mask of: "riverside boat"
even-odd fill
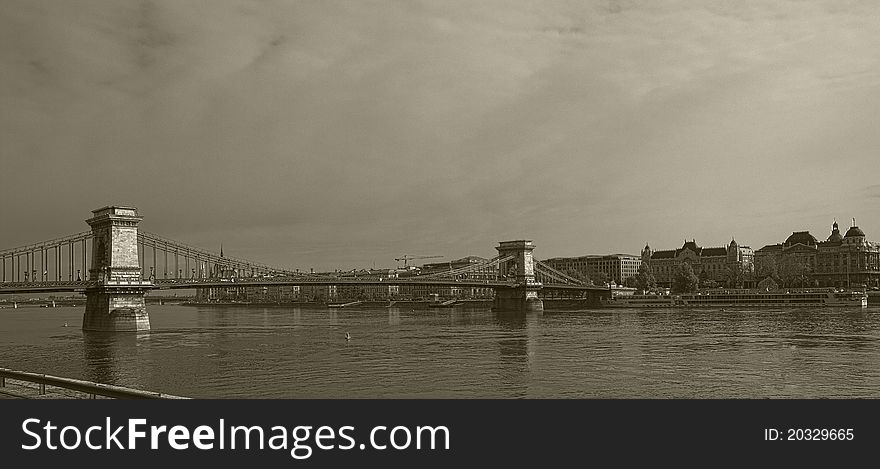
[[[631,295],[624,295],[616,296],[606,303],[607,306],[614,307],[645,308],[670,308],[676,306],[674,296],[669,294],[633,294]]]
[[[808,288],[769,291],[748,289],[728,289],[708,290],[696,293],[674,295],[658,294],[617,296],[606,304],[611,307],[648,308],[673,307],[774,307],[817,307],[821,306],[838,307],[867,307],[867,294],[863,291],[828,288]]]

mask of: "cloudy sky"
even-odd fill
[[[144,217],[142,229],[215,250],[221,241],[228,254],[288,267],[309,268],[392,266],[401,254],[493,256],[498,240],[533,238],[539,257],[639,251],[646,241],[654,248],[675,248],[687,237],[709,246],[736,240],[754,247],[782,241],[791,231],[807,229],[824,239],[834,216],[846,227],[853,216],[872,240],[880,238],[880,2],[851,0],[744,1],[608,0],[584,1],[489,0],[261,1],[251,0],[0,0],[0,249],[86,230],[90,210],[110,204],[135,205]]]

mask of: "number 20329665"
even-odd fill
[[[854,439],[854,429],[807,428],[786,428],[782,429],[768,428],[764,428],[764,441],[850,441]]]

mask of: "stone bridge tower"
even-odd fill
[[[507,288],[496,288],[493,309],[497,311],[543,312],[543,301],[537,296],[542,284],[536,280],[534,262],[532,251],[536,248],[531,240],[502,241],[497,248],[500,257],[514,256],[513,260],[499,264],[499,274],[507,275],[509,280],[515,281],[515,286]]]
[[[86,308],[83,320],[83,331],[128,331],[133,332],[150,330],[150,323],[144,300],[144,294],[153,287],[151,282],[143,280],[139,263],[137,239],[137,225],[142,219],[133,207],[111,206],[92,211],[93,217],[85,221],[92,227],[93,240],[91,269],[89,269],[90,285],[86,290]]]

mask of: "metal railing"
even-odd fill
[[[174,395],[135,389],[119,386],[97,383],[81,380],[20,371],[0,367],[0,388],[5,388],[7,379],[39,384],[39,395],[45,395],[47,386],[54,387],[85,393],[90,400],[100,396],[117,399],[190,399],[188,398]]]

